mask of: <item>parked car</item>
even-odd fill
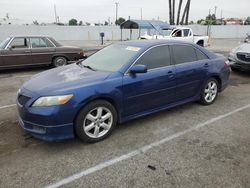
[[[24,84],[18,92],[17,100],[17,104],[19,115],[19,120],[21,127],[35,137],[46,140],[55,140],[68,139],[77,136],[84,141],[91,142],[97,142],[107,137],[115,127],[117,123],[121,123],[179,105],[194,101],[199,101],[205,105],[209,105],[213,103],[218,95],[227,85],[230,73],[230,69],[228,65],[225,57],[217,55],[195,44],[186,42],[167,40],[152,40],[150,41],[130,41],[111,45],[99,51],[85,60],[77,63],[43,72],[35,76]]]
[[[175,28],[167,28],[162,30],[162,35],[156,34],[158,35],[149,35],[147,34],[140,37],[140,39],[144,39],[148,40],[153,39],[172,39],[186,41],[192,42],[199,45],[204,47],[208,45],[208,36],[196,35],[194,35],[192,30],[191,28],[181,27],[177,27]]]
[[[246,38],[244,40],[245,43],[249,43],[250,41],[250,34],[248,33],[246,33]]]
[[[234,70],[234,69],[239,70],[246,71],[250,71],[250,43],[245,43],[233,49],[230,53],[228,58],[230,63],[231,68]]]
[[[70,47],[64,46],[59,43],[51,37],[39,36],[17,36],[13,37],[9,37],[3,41],[0,45],[0,70],[3,69],[16,68],[29,66],[46,65],[51,65],[55,67],[63,66],[67,64],[83,58],[85,57],[82,49],[75,47]]]

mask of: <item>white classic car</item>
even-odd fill
[[[189,41],[204,47],[208,45],[208,36],[194,35],[192,29],[190,28],[181,27],[177,27],[175,28],[171,28],[163,29],[161,30],[161,34],[154,34],[152,35],[146,34],[140,37],[139,39],[143,39],[147,40],[154,39],[173,39],[178,40]]]

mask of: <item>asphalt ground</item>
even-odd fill
[[[46,142],[35,139],[24,133],[18,125],[15,101],[17,89],[34,74],[49,69],[46,67],[21,70],[1,71],[0,75],[0,187],[103,187],[246,187],[250,187],[250,85],[250,73],[232,72],[229,85],[226,90],[219,95],[215,103],[209,106],[202,106],[197,103],[188,104],[128,122],[118,126],[111,136],[102,142],[91,144],[84,143],[77,139],[60,142]]]

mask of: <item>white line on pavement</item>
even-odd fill
[[[13,79],[11,78],[17,78],[30,77],[34,75],[35,74],[26,74],[28,75],[24,75],[10,76],[0,76],[1,79],[11,79],[9,78]]]
[[[0,106],[0,109],[10,108],[11,107],[16,106],[16,104],[12,104],[8,105]]]
[[[82,177],[98,171],[117,163],[135,156],[141,153],[144,153],[151,149],[151,148],[159,146],[172,140],[179,137],[184,135],[190,132],[198,129],[205,126],[213,123],[217,121],[225,118],[233,114],[248,108],[250,108],[250,104],[247,105],[236,109],[230,112],[223,115],[218,116],[207,121],[196,125],[190,128],[167,137],[161,140],[157,141],[145,146],[128,153],[123,155],[104,162],[75,174],[74,174],[59,181],[46,187],[47,188],[56,188],[64,185],[74,181]]]

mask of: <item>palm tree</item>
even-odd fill
[[[180,24],[183,25],[184,21],[186,15],[188,2],[187,3],[184,10]]]
[[[173,0],[169,0],[169,22],[171,26],[172,24],[172,6],[171,1]]]
[[[188,25],[189,16],[190,6],[191,0],[188,0],[187,5],[187,11],[185,24]]]
[[[177,16],[177,25],[179,25],[180,17],[180,15],[182,3],[183,0],[180,0],[179,3],[178,11]]]
[[[172,19],[173,23],[171,24],[175,25],[175,0],[173,0],[173,6],[172,7],[173,11],[171,12],[173,12]]]

